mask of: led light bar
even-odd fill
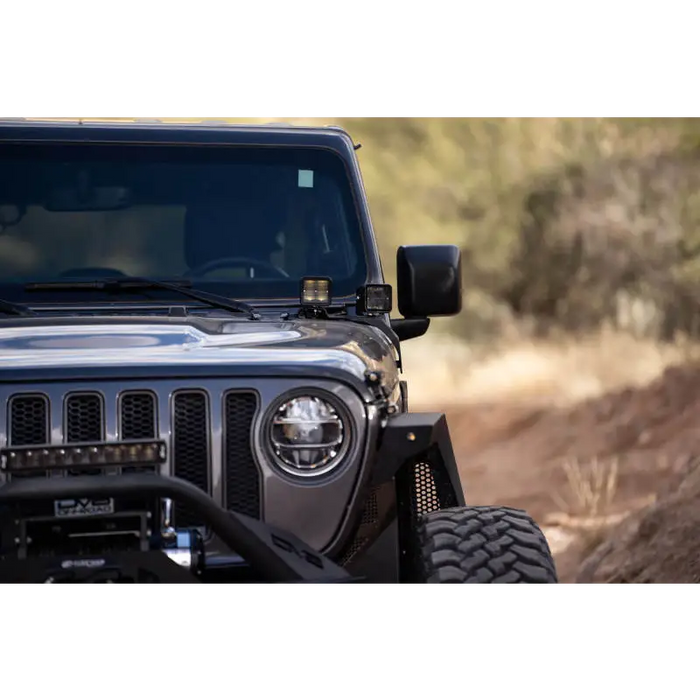
[[[162,464],[166,461],[167,451],[165,441],[130,441],[128,442],[69,445],[58,445],[27,447],[13,447],[0,450],[0,471],[9,472],[46,471],[69,468],[73,470],[90,469],[97,467],[122,467],[153,466]]]

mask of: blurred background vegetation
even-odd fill
[[[666,341],[679,334],[698,335],[700,269],[700,120],[691,119],[663,120],[639,119],[361,119],[342,122],[363,146],[359,153],[388,272],[393,273],[394,248],[402,242],[453,242],[463,247],[466,310],[453,330],[475,336],[501,334],[514,325],[523,333],[588,332],[606,325]]]
[[[700,337],[700,119],[694,118],[255,118],[222,118],[231,122],[286,122],[311,125],[334,124],[346,128],[361,148],[358,152],[387,276],[394,283],[396,247],[403,243],[455,243],[463,249],[465,310],[460,317],[437,324],[452,335],[467,337],[471,344],[509,336],[538,338],[596,332],[606,328],[665,343]]]

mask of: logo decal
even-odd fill
[[[109,515],[114,513],[114,503],[113,499],[66,499],[55,501],[55,516],[59,518],[66,518],[93,515]]]
[[[93,559],[89,560],[67,560],[61,563],[62,569],[69,569],[84,568],[93,569],[105,566],[105,560],[101,559]]]

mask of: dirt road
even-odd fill
[[[566,408],[538,406],[532,403],[439,407],[447,412],[450,430],[468,502],[475,504],[501,504],[527,509],[543,526],[556,555],[561,581],[573,582],[582,561],[606,535],[606,529],[585,527],[586,506],[567,476],[565,464],[584,470],[593,463],[615,465],[616,477],[610,504],[602,503],[596,514],[598,521],[611,523],[649,504],[663,488],[688,467],[700,443],[700,369],[688,367],[670,369],[662,377],[645,388],[624,390]]]

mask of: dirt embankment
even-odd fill
[[[700,366],[669,368],[660,378],[643,388],[619,391],[566,408],[538,407],[529,403],[461,406],[447,409],[450,428],[468,500],[475,504],[497,503],[527,509],[543,526],[555,552],[562,581],[665,582],[700,581],[700,477],[695,456],[700,444]]]
[[[700,583],[700,472],[697,461],[693,460],[685,468],[682,475],[663,488],[656,502],[646,508],[631,514],[618,526],[609,530],[600,543],[577,568],[575,581],[581,583]]]

